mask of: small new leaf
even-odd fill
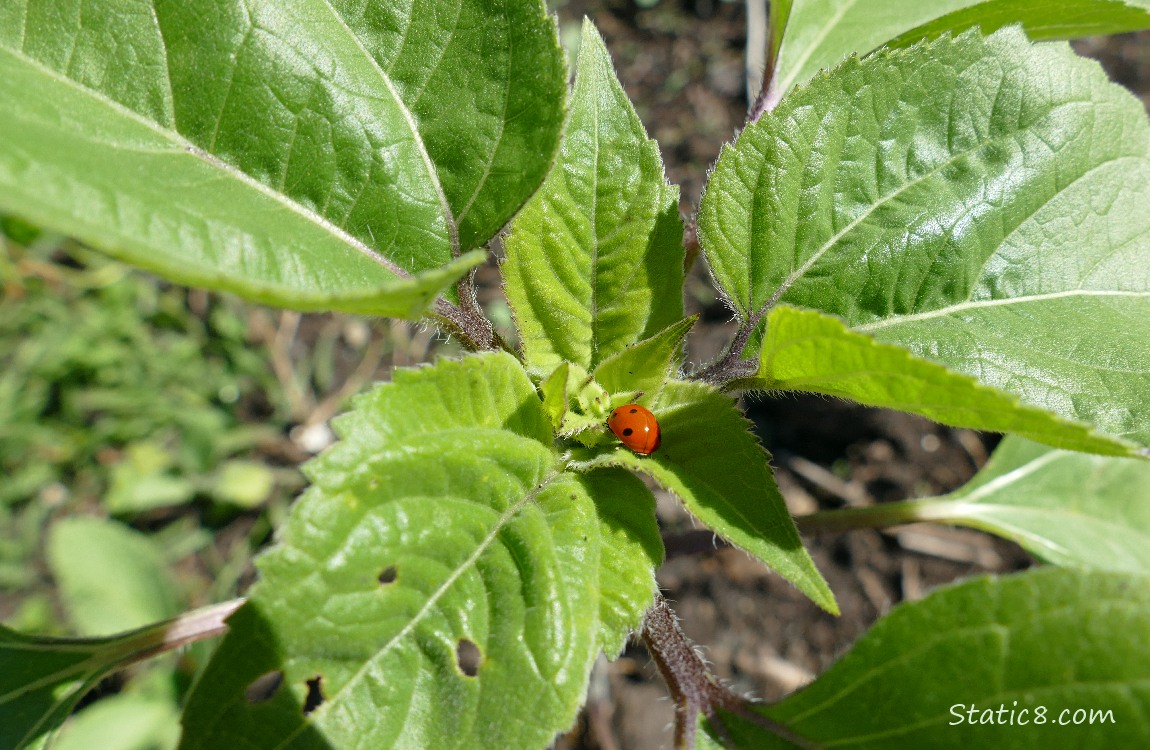
[[[682,346],[684,340],[699,316],[692,316],[669,326],[652,337],[632,345],[604,360],[593,373],[597,382],[610,393],[641,392],[648,400],[654,400],[667,380],[675,375],[682,364]]]
[[[533,374],[548,373],[565,360],[591,371],[610,356],[643,339],[653,335],[682,318],[683,251],[677,189],[666,183],[657,145],[649,138],[616,78],[605,45],[589,21],[585,24],[568,120],[556,164],[542,186],[515,219],[505,243],[507,258],[503,265],[508,300],[515,315],[528,368]]]

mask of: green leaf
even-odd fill
[[[544,747],[574,720],[599,644],[600,521],[583,477],[560,473],[548,417],[520,364],[508,354],[490,354],[413,371],[396,371],[394,379],[358,399],[354,410],[335,423],[344,440],[307,467],[315,484],[295,505],[276,545],[257,561],[261,576],[191,697],[185,715],[184,748],[312,746],[417,747]]]
[[[975,379],[913,355],[897,345],[880,343],[867,335],[851,331],[841,320],[815,312],[779,305],[767,315],[767,336],[761,348],[759,372],[752,378],[735,382],[738,387],[775,391],[806,391],[849,399],[859,403],[917,413],[944,424],[998,432],[1014,433],[1064,448],[1113,455],[1129,455],[1133,446],[1093,431],[1090,426],[1056,417],[1045,411],[1021,404],[1018,397],[981,384]]]
[[[571,370],[569,363],[563,362],[541,382],[540,387],[543,409],[550,419],[551,425],[554,430],[559,430],[569,409],[568,393]]]
[[[555,23],[541,0],[520,0],[493,5],[485,0],[451,0],[434,4],[434,12],[413,0],[364,3],[360,0],[334,0],[333,7],[390,80],[413,117],[458,227],[459,245],[465,250],[478,247],[499,230],[540,185],[551,165],[563,126],[568,74]]]
[[[137,513],[157,508],[182,504],[190,501],[195,495],[196,487],[192,480],[172,473],[174,458],[159,442],[145,440],[127,446],[122,460],[112,466],[110,486],[102,504],[110,514]]]
[[[508,300],[514,310],[529,370],[536,374],[549,373],[564,359],[589,371],[624,347],[649,337],[682,318],[683,251],[682,226],[677,207],[678,189],[666,183],[657,145],[649,139],[616,78],[603,42],[588,20],[584,27],[569,117],[557,162],[539,191],[516,218],[506,241],[507,258],[503,265]]]
[[[621,393],[627,391],[641,392],[651,398],[655,397],[669,378],[675,375],[682,362],[682,346],[685,338],[699,317],[692,316],[671,325],[649,338],[628,347],[602,361],[594,373],[595,380],[610,393]]]
[[[1087,36],[1113,34],[1150,28],[1150,4],[1144,0],[935,0],[928,2],[917,0],[795,0],[785,21],[786,27],[779,52],[772,101],[776,102],[792,88],[807,83],[819,70],[832,68],[852,53],[862,55],[894,40],[893,45],[903,46],[949,32],[956,33],[978,25],[986,34],[1018,22],[1032,39],[1069,39]]]
[[[417,29],[401,29],[392,22],[406,12],[396,4],[346,7],[344,16],[316,0],[259,4],[188,2],[141,9],[129,3],[104,0],[69,10],[24,3],[6,7],[0,35],[0,105],[5,113],[4,138],[0,139],[0,209],[72,234],[110,253],[178,281],[232,291],[258,301],[305,309],[330,308],[415,318],[484,256],[459,253],[486,239],[534,189],[550,162],[562,115],[563,66],[551,22],[538,2],[522,0],[493,11],[476,0],[445,15],[415,13]],[[445,136],[460,119],[471,121],[466,152],[452,147],[462,135]],[[396,46],[407,30],[419,39]],[[480,22],[463,35],[455,26]]]
[[[150,539],[117,522],[99,518],[79,516],[61,519],[52,526],[47,545],[47,557],[66,609],[77,630],[83,635],[100,636],[129,630],[176,615],[183,603],[160,552]]]
[[[653,600],[656,591],[655,570],[663,561],[664,549],[655,514],[655,499],[643,482],[625,469],[607,468],[587,473],[580,478],[588,493],[594,500],[600,524],[600,647],[612,659],[623,651],[629,633],[640,630],[643,617]]]
[[[178,623],[167,622],[115,637],[86,639],[47,638],[25,635],[0,626],[0,719],[0,747],[16,750],[44,747],[50,737],[69,715],[78,701],[102,679],[113,671],[172,646],[169,632],[180,629]]]
[[[108,664],[99,662],[99,656],[106,646],[98,641],[86,642],[75,640],[46,640],[24,635],[0,626],[0,718],[0,746],[17,750],[30,747],[42,747],[45,737],[63,723],[79,699],[108,672]]]
[[[969,483],[953,493],[934,500],[915,501],[917,512],[921,518],[976,527],[1014,541],[1043,561],[1059,566],[1150,574],[1150,466],[1145,462],[1094,456],[1052,449],[1010,436],[1001,443],[986,466]]]
[[[847,63],[786,98],[772,115],[747,128],[734,147],[725,148],[702,201],[698,231],[715,276],[744,322],[780,302],[840,316],[849,328],[973,378],[1065,420],[1089,423],[1109,436],[1150,446],[1150,339],[1150,134],[1142,104],[1105,78],[1096,64],[1076,57],[1064,45],[1028,43],[1018,30],[1004,30],[985,38],[974,33]]]
[[[828,612],[839,613],[832,593],[805,550],[775,482],[768,455],[749,432],[749,424],[730,398],[701,383],[670,381],[652,410],[659,422],[662,439],[660,448],[649,456],[640,457],[620,445],[607,453],[585,450],[574,452],[573,467],[587,469],[602,466],[620,466],[649,475],[679,498],[693,515],[717,534],[763,561]]]
[[[261,462],[238,460],[232,460],[224,463],[212,481],[210,491],[216,500],[237,505],[246,508],[255,508],[266,500],[274,487],[274,476],[270,468]]]
[[[815,746],[971,748],[1091,747],[1142,747],[1150,743],[1150,682],[1150,654],[1135,635],[1150,632],[1150,577],[1047,569],[997,579],[985,576],[938,591],[920,601],[901,605],[877,623],[845,656],[809,686],[762,712]],[[740,719],[723,717],[738,747],[794,747]]]

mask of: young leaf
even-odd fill
[[[71,620],[81,635],[99,636],[130,630],[179,614],[182,603],[178,591],[157,548],[150,539],[115,521],[92,517],[73,517],[59,520],[52,527],[47,544],[47,559]]]
[[[184,748],[279,747],[290,742],[381,747],[542,747],[574,720],[599,644],[600,520],[582,477],[559,473],[550,424],[531,382],[511,355],[493,354],[395,374],[395,379],[358,399],[355,409],[335,424],[344,439],[307,468],[315,485],[297,502],[277,544],[257,561],[261,577],[193,694],[185,714]]]
[[[809,686],[762,712],[814,746],[970,748],[1092,747],[1141,747],[1150,743],[1150,724],[1148,720],[1150,655],[1137,636],[1150,631],[1150,577],[1047,569],[1001,578],[981,577],[936,592],[921,601],[902,604],[877,623],[844,657]],[[724,724],[738,747],[794,747],[743,720],[724,716]]]
[[[528,366],[533,373],[549,373],[564,359],[591,371],[608,357],[682,319],[683,247],[676,188],[666,183],[657,146],[647,135],[615,76],[606,48],[589,20],[584,25],[574,89],[558,161],[540,189],[514,221],[506,242],[507,258],[503,265],[507,296],[516,317]]]
[[[1021,402],[1142,446],[1150,445],[1150,420],[1141,406],[1150,400],[1150,272],[1150,130],[1140,103],[1063,45],[1033,45],[1009,28],[985,38],[974,33],[850,62],[789,96],[772,115],[747,128],[734,147],[725,148],[702,201],[698,232],[716,277],[744,322],[781,301],[838,315],[847,326],[1020,398]]]
[[[914,501],[923,518],[971,526],[1013,540],[1043,561],[1060,566],[1150,574],[1150,466],[1144,462],[1094,456],[1050,449],[1019,438],[1007,437],[977,476],[958,491],[934,500]]]
[[[459,255],[483,229],[501,224],[534,187],[550,160],[561,113],[562,63],[539,3],[523,0],[485,17],[501,31],[468,33],[478,50],[456,41],[429,67],[427,50],[413,43],[393,52],[388,64],[406,74],[414,64],[431,76],[424,82],[404,81],[404,94],[369,51],[379,19],[374,11],[344,19],[325,3],[172,3],[141,12],[120,1],[108,0],[85,6],[84,13],[50,12],[35,4],[11,14],[0,31],[0,106],[5,112],[5,137],[0,140],[0,209],[63,231],[177,281],[227,289],[255,300],[305,309],[327,308],[417,318],[442,291],[483,259],[481,253]],[[475,116],[474,137],[486,139],[488,148],[447,155],[442,137],[448,118]],[[446,104],[443,79],[462,70],[487,81]],[[530,63],[532,73],[500,79],[490,71]],[[457,202],[469,243],[461,248],[451,199]],[[429,133],[418,131],[411,106],[416,106]],[[506,34],[524,32],[512,52]],[[434,115],[445,104],[453,110],[447,119]],[[473,2],[457,21],[476,16]],[[518,105],[531,106],[533,115],[523,117]]]
[[[1020,24],[1032,39],[1069,39],[1093,35],[1105,35],[1150,28],[1150,3],[1145,0],[933,0],[927,3],[916,0],[793,0],[778,55],[776,82],[772,87],[772,105],[794,87],[806,84],[819,70],[833,67],[851,54],[865,54],[897,38],[896,45],[906,45],[949,32],[956,33],[978,25],[985,34],[1014,23]]]
[[[653,409],[661,427],[662,445],[650,456],[640,457],[620,445],[607,454],[579,451],[572,465],[585,469],[600,466],[620,466],[649,475],[676,495],[694,516],[717,534],[763,561],[828,612],[839,612],[832,593],[805,550],[775,482],[767,454],[749,432],[749,424],[728,397],[700,383],[670,381]]]
[[[570,363],[562,362],[556,369],[541,382],[539,388],[542,399],[542,406],[549,418],[553,429],[559,431],[569,410],[569,398],[568,394],[571,371]]]
[[[998,432],[1014,433],[1063,448],[1113,455],[1128,455],[1137,447],[1099,433],[1085,425],[1059,418],[1039,409],[1022,405],[1018,397],[979,383],[976,379],[913,355],[897,345],[879,343],[867,335],[851,331],[841,320],[810,310],[779,305],[767,315],[767,335],[760,352],[760,368],[754,377],[734,382],[736,387],[774,391],[806,391],[849,399],[863,404],[917,413],[944,424]]]
[[[595,370],[594,379],[609,392],[641,391],[651,399],[657,396],[664,383],[675,374],[682,363],[682,346],[684,339],[697,319],[697,316],[691,316],[670,326],[651,337],[628,347],[604,360]]]

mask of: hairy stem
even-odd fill
[[[702,381],[721,388],[732,381],[753,376],[758,368],[758,362],[754,359],[743,359],[742,354],[751,336],[770,306],[769,302],[741,325],[730,345],[723,356],[715,362],[692,374],[690,379]]]
[[[465,348],[471,351],[481,351],[500,347],[490,322],[486,319],[474,298],[474,290],[468,285],[469,292],[464,292],[464,283],[460,282],[461,305],[455,305],[442,298],[438,299],[435,305],[433,316],[448,333],[458,337]],[[470,295],[471,302],[466,302]]]
[[[813,747],[808,741],[792,732],[786,727],[751,709],[752,703],[727,689],[710,673],[695,647],[679,627],[677,618],[661,594],[656,594],[655,602],[646,614],[641,637],[667,686],[676,708],[674,743],[675,750],[693,750],[696,743],[696,728],[700,712],[704,715],[725,746],[734,747],[721,718],[720,711],[735,715],[803,748]]]

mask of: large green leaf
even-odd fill
[[[1039,441],[1069,449],[1116,455],[1128,455],[1134,446],[1096,432],[1089,426],[1057,417],[1043,410],[1021,404],[1018,397],[979,383],[975,378],[913,355],[899,346],[881,343],[867,335],[851,331],[841,320],[817,312],[779,305],[767,315],[767,334],[761,349],[759,371],[754,377],[734,382],[737,387],[773,391],[806,391],[849,399],[863,404],[915,412],[944,424],[1023,435]]]
[[[7,3],[0,12],[0,209],[63,231],[174,280],[230,290],[269,303],[415,317],[482,257],[481,253],[458,255],[506,220],[537,184],[550,161],[561,118],[563,69],[551,24],[538,1],[520,0],[493,12],[477,1],[446,15],[411,12],[420,19],[409,43],[395,49],[391,14],[404,14],[399,5],[359,4],[340,13],[318,0],[247,5],[237,0],[147,3],[99,0],[82,5]],[[443,132],[457,117],[474,120],[467,152],[449,149]],[[471,24],[481,15],[485,22],[460,34],[455,22]],[[530,67],[531,75],[507,73],[509,65]],[[387,69],[374,57],[384,45],[388,50]],[[469,96],[461,98],[451,86],[465,84]]]
[[[776,102],[792,88],[807,82],[820,70],[835,66],[852,53],[862,55],[898,38],[895,44],[908,44],[948,32],[958,32],[978,25],[986,34],[1009,24],[1020,23],[1032,39],[1069,39],[1085,36],[1121,33],[1150,27],[1150,2],[1144,0],[949,0],[796,0],[786,4],[790,13],[784,17],[785,31],[781,39],[772,101]]]
[[[901,605],[876,624],[843,658],[809,686],[762,712],[816,747],[927,748],[1031,748],[1041,746],[1087,748],[1146,747],[1150,742],[1150,654],[1140,636],[1150,630],[1150,577],[1048,569],[1002,578],[978,578],[937,592],[920,601]],[[741,719],[724,717],[737,747],[794,747]]]
[[[191,698],[185,714],[183,748],[254,747],[543,747],[575,718],[600,641],[598,584],[602,541],[599,514],[582,477],[560,472],[549,422],[528,376],[510,355],[494,353],[415,371],[397,371],[393,380],[358,399],[355,409],[335,423],[344,440],[308,467],[314,486],[297,502],[277,544],[257,561],[261,576]]]
[[[730,398],[701,383],[670,380],[651,409],[658,419],[662,437],[661,445],[652,455],[640,457],[620,445],[606,453],[589,449],[573,451],[573,467],[621,466],[648,475],[679,498],[690,512],[715,533],[757,557],[788,580],[824,609],[837,614],[835,598],[804,548],[776,484],[769,463],[769,456],[749,431],[749,424]]]
[[[992,458],[972,481],[957,491],[936,500],[913,501],[914,513],[920,518],[972,526],[1014,540],[1043,561],[1063,566],[1150,574],[1150,467],[1145,462],[1085,455],[1079,453],[1050,449],[1019,438],[1008,437],[996,450]]]
[[[541,0],[520,0],[493,5],[486,0],[438,0],[433,4],[408,0],[336,0],[331,4],[397,88],[398,95],[412,113],[458,227],[459,243],[464,251],[481,245],[500,229],[542,182],[558,145],[564,117],[567,74],[556,25]]]
[[[1062,44],[1029,44],[1020,31],[1007,29],[985,38],[974,33],[851,62],[797,91],[724,150],[703,199],[698,230],[716,278],[744,322],[781,301],[840,316],[848,327],[956,371],[1066,420],[1088,423],[1107,434],[1146,447],[1150,438],[1150,282],[1150,130],[1141,104]]]
[[[63,518],[52,526],[47,547],[47,557],[66,609],[81,636],[100,636],[129,630],[174,616],[180,612],[182,599],[159,550],[149,538],[114,521],[93,517]]]
[[[616,78],[604,43],[588,20],[584,26],[570,113],[557,163],[538,192],[515,219],[506,242],[507,258],[503,265],[507,294],[516,318],[528,367],[535,375],[547,374],[564,359],[591,371],[606,358],[682,319],[683,250],[682,227],[677,208],[678,189],[666,183],[657,145],[647,135]]]

